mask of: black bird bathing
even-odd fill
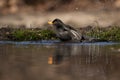
[[[53,25],[55,28],[57,37],[62,41],[81,41],[82,40],[82,36],[77,30],[70,26],[65,24],[59,19],[56,19],[51,22],[48,22],[48,23]]]
[[[93,38],[92,38],[85,36],[84,36],[75,29],[69,25],[64,24],[60,19],[55,19],[51,22],[48,22],[48,24],[50,24],[54,26],[55,28],[57,37],[62,41],[66,41],[79,42],[97,42],[101,41],[101,40]]]

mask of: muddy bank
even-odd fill
[[[0,28],[0,41],[6,40],[9,41],[33,41],[48,40],[58,40],[58,39],[55,34],[54,29],[50,28],[23,28],[25,27],[21,28],[12,28],[9,27],[5,28]],[[111,41],[119,42],[120,40],[120,27],[118,26],[111,26],[104,28],[99,27],[87,26],[88,27],[80,28],[76,28],[81,34],[87,36],[95,38],[102,40]]]
[[[6,27],[8,28],[0,28],[0,40],[5,40],[10,41],[8,40],[13,41],[31,41],[35,40],[33,41],[42,40],[52,40],[57,39],[54,32],[51,30],[46,29],[34,28],[28,28],[30,29],[26,28],[12,28]]]

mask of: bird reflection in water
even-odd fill
[[[119,61],[120,58],[113,53],[110,49],[109,47],[105,46],[98,45],[94,45],[90,44],[92,45],[57,45],[57,48],[56,46],[55,51],[52,56],[49,57],[48,62],[49,64],[56,65],[52,68],[55,68],[55,74],[64,74],[68,75],[73,76],[72,80],[73,80],[75,76],[77,78],[76,80],[80,79],[85,80],[113,80],[111,77],[115,80],[119,80],[120,78],[120,76],[117,74],[120,73],[120,68],[119,70],[120,65],[118,61]]]
[[[48,64],[60,64],[61,63],[63,59],[63,55],[56,54],[58,55],[50,56],[48,59]]]
[[[102,47],[98,45],[77,45],[79,46],[73,45],[66,45],[62,44],[64,45],[58,45],[55,49],[55,51],[52,56],[51,54],[48,59],[48,64],[61,64],[64,60],[64,62],[68,60],[69,58],[69,62],[72,61],[72,63],[75,59],[75,62],[79,62],[81,64],[94,64],[103,62],[104,64],[105,60],[107,64],[108,63],[110,62],[108,58],[109,58],[110,55],[107,53],[103,53],[106,52],[105,49],[102,49],[102,51],[100,50]]]
[[[61,64],[63,61],[71,56],[71,49],[72,47],[71,46],[63,45],[58,45],[56,48],[54,53],[52,54],[54,55],[49,56],[48,60],[48,64]]]

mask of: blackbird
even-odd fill
[[[48,24],[50,24],[54,26],[57,37],[62,41],[77,41],[81,42],[83,38],[83,36],[75,29],[69,25],[65,24],[59,19],[55,19],[51,22],[48,22]]]

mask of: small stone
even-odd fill
[[[7,32],[6,31],[6,35],[9,35],[11,33]]]

